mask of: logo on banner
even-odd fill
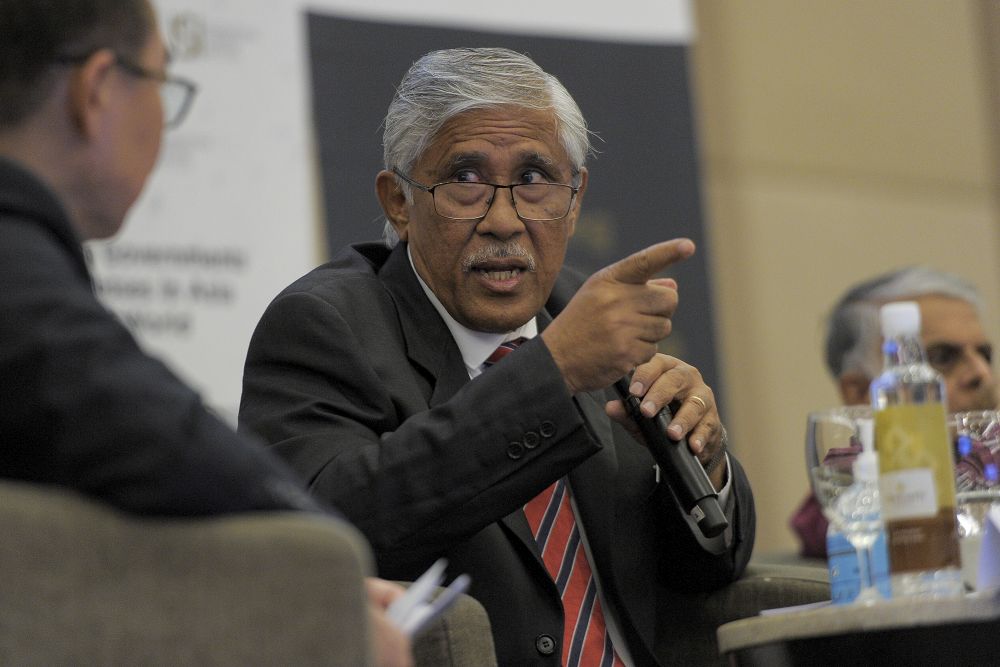
[[[171,54],[178,59],[193,59],[201,55],[205,49],[207,29],[204,19],[194,12],[186,11],[175,14],[167,23],[167,39]]]

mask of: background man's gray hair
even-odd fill
[[[881,371],[879,307],[885,303],[931,295],[939,295],[958,299],[972,304],[978,312],[981,308],[981,300],[975,287],[957,276],[925,267],[908,267],[879,276],[856,286],[844,295],[831,312],[828,322],[826,345],[826,364],[835,380],[848,372],[861,372],[872,379]]]
[[[435,51],[425,55],[415,62],[404,76],[389,107],[384,123],[383,145],[385,170],[396,168],[408,175],[445,123],[454,117],[470,110],[494,108],[505,105],[541,110],[551,109],[557,121],[560,139],[570,158],[575,182],[591,148],[586,122],[577,104],[557,78],[545,72],[527,56],[504,48],[463,48]],[[392,248],[399,240],[392,226],[386,221],[384,233],[386,244]],[[412,195],[410,186],[396,178],[409,202]]]

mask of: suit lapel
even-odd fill
[[[469,379],[461,354],[450,332],[419,283],[408,257],[405,243],[399,243],[393,250],[379,274],[381,280],[394,300],[405,342],[407,355],[412,362],[428,374],[432,383],[432,393],[429,399],[429,406],[433,407],[450,399]]]
[[[431,407],[447,401],[470,380],[463,360],[450,332],[420,286],[407,255],[405,243],[400,243],[392,251],[378,275],[395,302],[409,360],[429,375],[433,387],[429,403]],[[603,393],[580,393],[574,398],[593,436],[605,446],[570,474],[570,485],[587,534],[588,542],[597,562],[611,562],[610,538],[615,508],[606,501],[607,494],[603,489],[615,476],[617,469],[610,419],[605,415]],[[500,520],[501,525],[513,540],[532,554],[540,567],[544,568],[532,532],[522,510],[518,509]],[[539,332],[553,319],[543,310],[538,316]]]
[[[518,509],[500,520],[501,525],[511,538],[511,541],[528,552],[534,559],[540,568],[545,569],[545,565],[542,559],[535,539],[523,509]]]

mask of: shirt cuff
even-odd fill
[[[722,489],[718,490],[718,499],[720,506],[724,508],[728,507],[728,503],[731,493],[733,475],[729,460],[728,453],[725,453],[727,476],[726,482]]]

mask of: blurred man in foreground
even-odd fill
[[[95,298],[80,241],[115,235],[156,161],[164,126],[179,123],[195,91],[193,84],[167,74],[167,54],[148,0],[0,0],[0,378],[0,477],[65,486],[125,510],[148,515],[200,515],[263,510],[322,511],[288,470],[257,444],[239,436],[206,411],[198,397],[159,362],[145,355],[125,328]],[[383,622],[383,608],[400,590],[386,582],[371,581],[369,589],[380,651],[386,665],[410,664],[408,640]]]
[[[470,593],[486,606],[501,665],[655,665],[655,646],[672,640],[658,611],[676,604],[672,590],[718,588],[740,575],[751,553],[755,514],[748,482],[735,458],[726,456],[723,430],[712,391],[693,366],[655,351],[670,330],[678,284],[654,275],[695,252],[690,240],[667,241],[647,248],[595,274],[581,286],[562,266],[587,184],[588,131],[580,110],[560,82],[525,56],[505,49],[457,49],[428,53],[410,68],[389,107],[384,136],[385,170],[376,175],[376,191],[387,219],[389,242],[353,245],[288,288],[269,306],[252,338],[244,379],[240,421],[260,434],[310,482],[313,494],[340,507],[372,541],[382,577],[411,579],[439,556],[448,557],[451,577],[467,571],[473,579]],[[678,405],[667,432],[675,441],[684,435],[721,494],[731,529],[704,546],[696,540],[658,474],[648,451],[621,427],[631,425],[609,385],[635,368],[631,389],[649,416],[675,400]]]
[[[944,377],[949,412],[995,409],[997,405],[997,386],[992,365],[993,345],[980,320],[981,300],[975,288],[957,276],[924,267],[909,267],[878,276],[852,288],[841,298],[830,315],[826,340],[826,363],[845,405],[870,405],[869,384],[882,370],[881,333],[878,308],[885,303],[905,300],[918,302],[921,314],[921,336],[929,362]],[[792,517],[790,523],[801,543],[800,553],[807,557],[825,557],[827,523],[814,496],[810,494]]]

